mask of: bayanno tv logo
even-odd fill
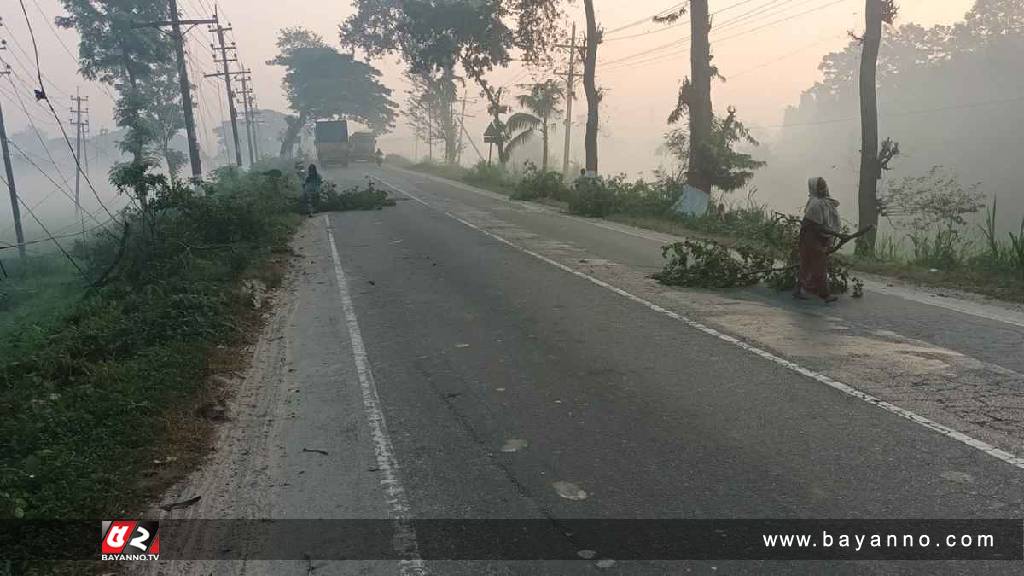
[[[132,561],[143,561],[158,560],[160,552],[159,523],[155,521],[102,521],[101,560]]]

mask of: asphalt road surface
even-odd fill
[[[327,175],[345,185],[373,178],[400,199],[397,206],[379,211],[321,214],[307,222],[295,244],[301,257],[254,356],[257,362],[232,405],[234,418],[220,438],[217,458],[167,498],[203,493],[202,505],[169,518],[398,518],[396,548],[417,549],[416,519],[548,519],[913,518],[1024,518],[1021,343],[1024,332],[1014,311],[993,314],[983,305],[929,302],[929,296],[883,286],[860,301],[846,299],[835,306],[800,302],[760,289],[719,293],[666,289],[645,278],[660,266],[662,236],[601,222],[586,221],[418,174],[356,165]],[[166,563],[160,570],[169,573],[367,574],[679,574],[683,573],[974,574],[1021,573],[1021,562],[644,561],[609,558],[597,550],[576,561],[476,561],[332,562]]]

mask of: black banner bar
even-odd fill
[[[404,521],[397,531],[394,520],[160,520],[160,560],[401,560],[413,557],[425,560],[574,560],[596,558],[629,560],[1024,560],[1024,522],[1018,520],[673,520],[577,519],[477,520],[421,519]],[[100,557],[101,521],[0,521],[0,560],[94,560]],[[415,550],[395,539],[410,527],[415,534]]]

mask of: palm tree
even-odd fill
[[[525,142],[532,134],[535,129],[539,127],[541,131],[543,142],[542,172],[547,172],[549,151],[549,130],[552,125],[551,121],[562,112],[559,107],[565,93],[560,84],[552,80],[548,80],[532,86],[530,93],[521,95],[517,97],[519,104],[531,112],[514,114],[509,120],[509,127],[513,127],[513,120],[520,116],[518,126],[522,128],[529,127],[527,131],[520,133]]]
[[[513,151],[528,142],[532,137],[538,127],[542,126],[542,120],[533,115],[523,112],[518,112],[509,117],[504,124],[504,149],[506,156],[506,161]]]

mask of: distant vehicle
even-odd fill
[[[335,166],[347,167],[351,156],[351,144],[348,131],[347,121],[343,120],[325,120],[316,122],[315,131],[315,144],[318,161],[322,167]]]
[[[350,156],[352,160],[359,161],[373,161],[376,149],[376,137],[373,133],[367,132],[356,132],[351,135],[350,142]]]

